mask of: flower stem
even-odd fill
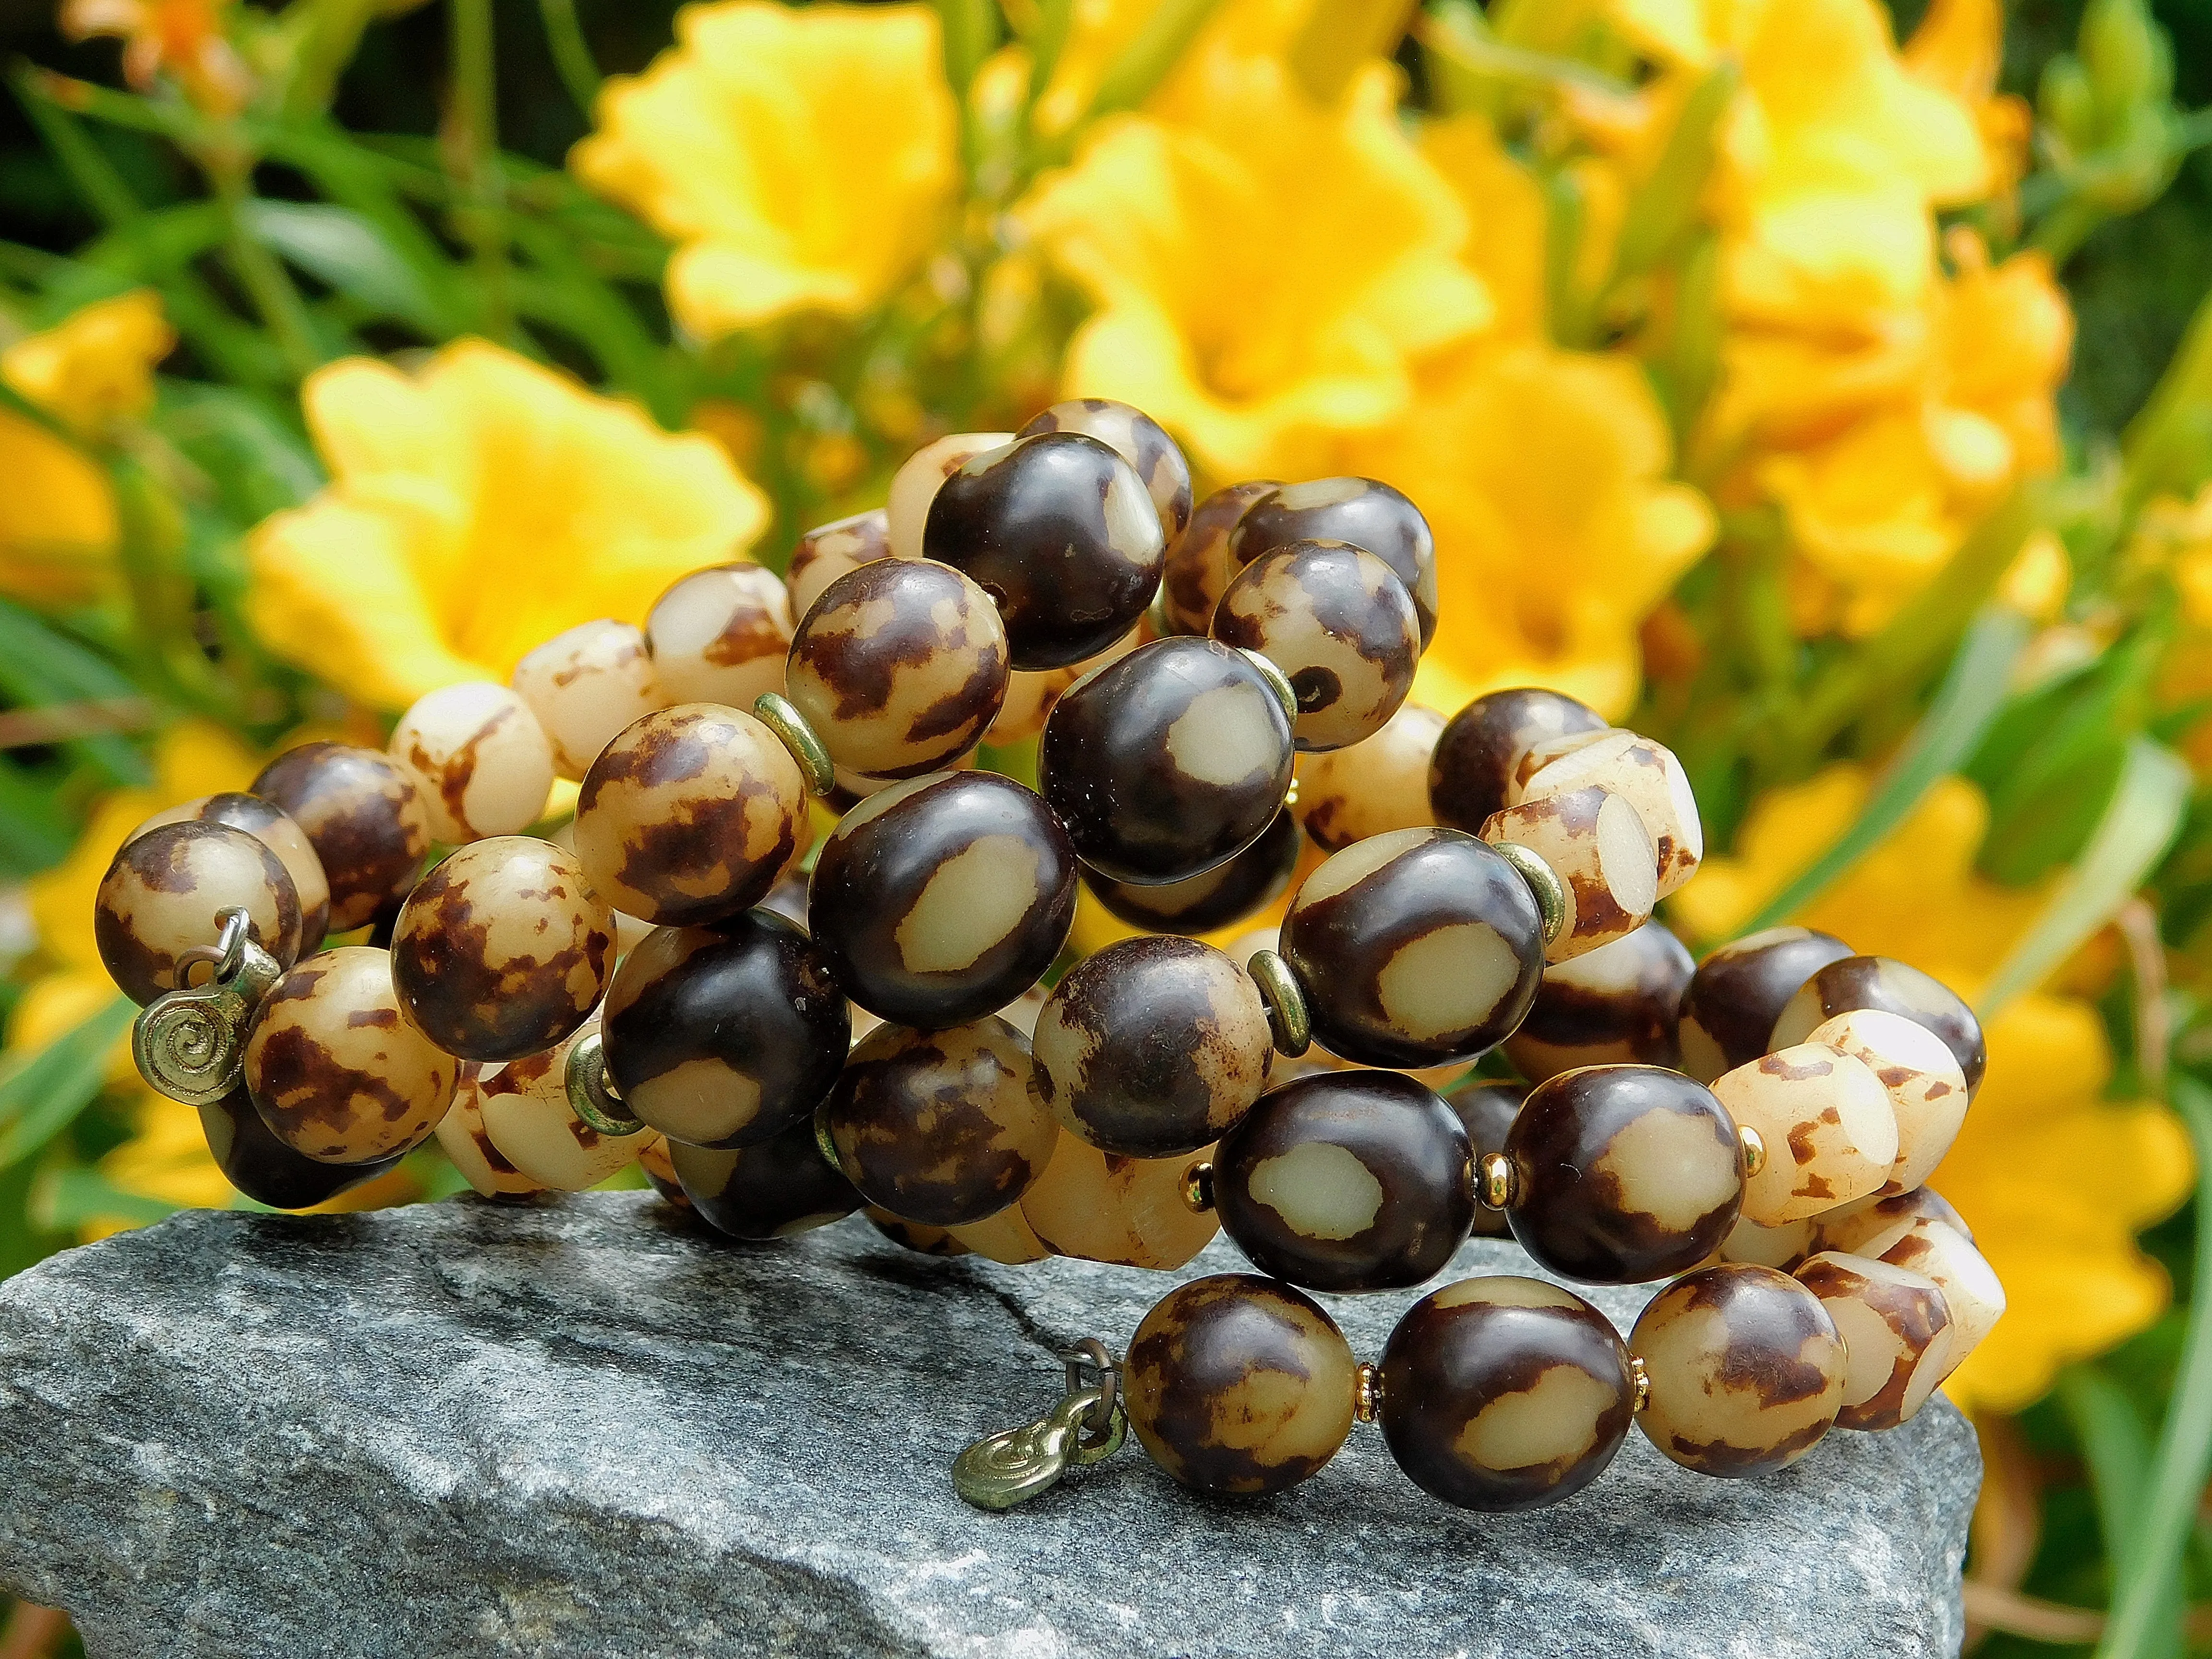
[[[227,259],[269,331],[294,379],[303,379],[322,362],[305,301],[279,260],[263,244],[250,221],[251,198],[246,188],[245,167],[211,160],[207,167],[222,215]]]
[[[587,120],[591,119],[602,79],[578,19],[575,0],[540,0],[541,17],[549,50],[565,88]]]
[[[504,342],[512,333],[513,311],[503,171],[497,151],[493,18],[490,0],[452,0],[449,11],[454,81],[453,111],[460,179],[471,203],[462,230],[474,249],[483,301],[484,332]]]

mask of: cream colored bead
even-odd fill
[[[1742,1214],[1771,1227],[1816,1214],[1876,1191],[1886,1181],[1897,1153],[1897,1121],[1881,1079],[1863,1062],[1822,1045],[1804,1044],[1781,1050],[1726,1073],[1710,1086],[1739,1126],[1756,1130],[1766,1148],[1764,1166],[1746,1180]]]
[[[1811,1219],[1800,1219],[1770,1227],[1741,1217],[1715,1255],[1717,1261],[1769,1267],[1785,1272],[1814,1249],[1814,1224]]]
[[[784,690],[784,661],[794,630],[792,603],[782,580],[757,564],[739,561],[698,570],[679,580],[657,599],[647,617],[646,635],[664,702],[712,702],[750,712],[760,695]]]
[[[553,747],[544,730],[523,698],[509,687],[486,682],[465,682],[440,689],[422,697],[399,719],[387,751],[416,781],[428,817],[433,841],[453,844],[520,832],[542,815],[556,775]]]
[[[1843,1403],[1836,1422],[1845,1429],[1875,1431],[1896,1426],[1915,1416],[1947,1370],[1954,1325],[1943,1292],[1931,1279],[1908,1269],[1842,1253],[1824,1251],[1798,1266],[1794,1276],[1821,1299],[1844,1341],[1847,1355]]]
[[[971,1252],[1003,1265],[1021,1265],[1047,1259],[1054,1253],[1034,1231],[1018,1203],[980,1221],[948,1227],[945,1231]],[[1062,1142],[1073,1138],[1062,1135]]]
[[[922,557],[922,538],[929,507],[945,479],[972,457],[1013,442],[1012,432],[950,434],[916,451],[898,468],[890,483],[886,508],[889,549],[892,557],[913,558]]]
[[[1343,749],[1299,756],[1291,810],[1313,842],[1333,853],[1371,836],[1395,830],[1431,825],[1436,822],[1428,796],[1428,769],[1445,717],[1425,706],[1408,702],[1373,736]]]
[[[2002,1285],[1976,1248],[1960,1230],[1943,1222],[1922,1217],[1910,1219],[1873,1237],[1851,1254],[1901,1267],[1929,1279],[1942,1288],[1955,1328],[1951,1345],[1942,1363],[1942,1375],[1948,1376],[1979,1345],[2004,1312],[2007,1304]]]
[[[500,1067],[465,1061],[456,1097],[434,1132],[439,1144],[455,1169],[477,1194],[487,1198],[524,1195],[544,1190],[539,1184],[520,1172],[494,1145],[483,1120],[476,1080],[478,1073],[497,1071]]]
[[[859,565],[890,556],[887,513],[881,507],[816,527],[801,534],[785,573],[790,623],[803,618],[820,593],[835,580]]]
[[[1618,728],[1599,727],[1556,734],[1544,738],[1514,757],[1507,769],[1507,795],[1518,799],[1518,791],[1534,774],[1558,758],[1617,732]]]
[[[1954,1139],[1966,1115],[1969,1097],[1964,1074],[1948,1045],[1927,1028],[1899,1014],[1876,1010],[1856,1010],[1840,1014],[1815,1028],[1807,1042],[1826,1045],[1864,1061],[1877,1074],[1889,1094],[1899,1128],[1899,1152],[1882,1194],[1904,1193],[1920,1187],[1936,1170]]]
[[[1044,1171],[1024,1194],[1019,1207],[1035,1233],[1054,1254],[1158,1271],[1179,1267],[1192,1259],[1219,1231],[1218,1213],[1194,1211],[1184,1196],[1185,1175],[1194,1165],[1210,1160],[1212,1148],[1170,1158],[1132,1158],[1105,1154],[1073,1134],[1062,1133]]]
[[[576,625],[535,648],[520,661],[510,683],[533,714],[551,744],[556,770],[561,777],[579,781],[608,741],[632,721],[663,705],[643,633],[630,624],[604,619]]]
[[[478,1071],[471,1091],[492,1146],[524,1179],[553,1190],[582,1191],[599,1184],[635,1160],[645,1137],[603,1135],[577,1119],[570,1108],[566,1085],[567,1058],[575,1042],[600,1030],[595,1013],[574,1036],[551,1050]]]
[[[1656,852],[1656,896],[1663,898],[1681,886],[1695,871],[1704,854],[1701,821],[1686,773],[1672,752],[1652,739],[1617,728],[1568,750],[1540,767],[1510,791],[1509,806],[1598,783],[1625,797],[1642,819]]]
[[[1972,1242],[1972,1231],[1956,1209],[1932,1188],[1923,1187],[1902,1194],[1880,1194],[1842,1206],[1819,1217],[1814,1224],[1814,1250],[1861,1253],[1867,1242],[1886,1232],[1892,1239],[1902,1236],[1905,1223],[1920,1218],[1941,1222],[1955,1229]]]
[[[1547,962],[1563,962],[1625,937],[1649,921],[1656,896],[1655,848],[1642,820],[1626,797],[1595,784],[1528,800],[1493,814],[1483,825],[1480,837],[1492,845],[1510,842],[1533,852],[1559,877],[1565,898],[1565,921],[1544,952]]]

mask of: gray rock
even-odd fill
[[[903,1254],[857,1220],[785,1244],[743,1248],[708,1238],[647,1194],[619,1194],[503,1208],[470,1199],[373,1214],[299,1218],[198,1212],[51,1260],[0,1287],[0,1580],[75,1613],[94,1656],[836,1654],[1048,1659],[1127,1655],[1899,1656],[1954,1653],[1962,1635],[1957,1583],[1979,1461],[1966,1424],[1941,1401],[1891,1435],[1834,1434],[1796,1468],[1765,1480],[1710,1481],[1666,1463],[1635,1434],[1603,1480],[1565,1504],[1522,1517],[1483,1517],[1435,1504],[1400,1476],[1371,1427],[1305,1486],[1267,1501],[1204,1501],[1172,1485],[1134,1446],[1005,1516],[969,1510],[951,1491],[947,1465],[968,1439],[1043,1411],[1061,1386],[1052,1349],[1092,1333],[1119,1351],[1166,1278],[1063,1261],[1014,1269]],[[1373,1357],[1408,1296],[1331,1299],[1358,1352]],[[1528,1271],[1511,1245],[1477,1241],[1459,1271]],[[1646,1292],[1594,1293],[1625,1329]],[[1237,1265],[1219,1243],[1180,1278]]]

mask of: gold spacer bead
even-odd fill
[[[1195,1213],[1206,1213],[1216,1208],[1213,1185],[1214,1165],[1209,1161],[1200,1160],[1193,1163],[1184,1172],[1182,1185],[1182,1194],[1186,1206]]]
[[[769,727],[783,744],[798,766],[809,792],[818,796],[828,796],[836,787],[835,766],[828,749],[799,710],[781,694],[768,691],[757,699],[752,710],[755,718]]]
[[[1247,970],[1262,996],[1277,1051],[1290,1058],[1304,1054],[1311,1043],[1311,1022],[1302,990],[1286,963],[1273,951],[1263,950],[1255,953],[1247,963]]]
[[[814,1139],[818,1152],[832,1170],[843,1173],[844,1170],[830,1127],[826,1099],[816,1110],[811,1119]]]
[[[1532,850],[1513,842],[1493,843],[1493,849],[1511,864],[1521,875],[1536,902],[1541,917],[1544,941],[1547,947],[1557,942],[1567,925],[1566,890],[1560,878],[1547,861]]]
[[[1632,1356],[1628,1364],[1633,1387],[1632,1413],[1639,1413],[1644,1410],[1649,1401],[1650,1391],[1649,1372],[1644,1361],[1640,1356]]]
[[[1300,715],[1297,693],[1280,667],[1261,653],[1252,650],[1240,648],[1239,653],[1255,665],[1283,708],[1293,726]]]
[[[1500,1211],[1510,1209],[1517,1199],[1517,1179],[1511,1162],[1503,1152],[1492,1152],[1480,1157],[1475,1163],[1476,1192],[1479,1201],[1486,1208]]]
[[[1744,1176],[1747,1179],[1758,1176],[1765,1168],[1767,1159],[1767,1149],[1763,1138],[1756,1129],[1747,1125],[1738,1125],[1737,1133],[1741,1151]]]
[[[1164,580],[1157,588],[1153,598],[1146,610],[1145,619],[1155,641],[1172,637],[1176,631],[1170,623],[1167,610],[1168,599]]]
[[[1381,1400],[1382,1384],[1378,1369],[1370,1363],[1362,1363],[1357,1366],[1354,1395],[1354,1415],[1357,1421],[1365,1423],[1375,1422]]]
[[[572,1044],[565,1062],[563,1081],[569,1105],[574,1117],[599,1133],[617,1138],[637,1134],[646,1126],[622,1104],[620,1092],[605,1068],[602,1034],[593,1031]]]

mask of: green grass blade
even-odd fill
[[[8,1169],[43,1147],[82,1112],[101,1091],[110,1051],[117,1039],[128,1030],[138,1010],[126,999],[119,997],[44,1047],[27,1054],[11,1055],[0,1073],[0,1170]]]
[[[2106,1561],[2117,1564],[2130,1559],[2149,1488],[2153,1447],[2142,1417],[2124,1388],[2103,1370],[2087,1364],[2072,1366],[2061,1374],[2055,1393],[2071,1424],[2088,1469]],[[2154,1626],[2157,1638],[2144,1650],[2162,1659],[2179,1659],[2181,1605],[2179,1596],[2169,1593]]]
[[[94,1169],[69,1165],[47,1172],[36,1189],[33,1201],[42,1225],[56,1232],[74,1233],[87,1223],[96,1219],[112,1218],[147,1225],[177,1212],[182,1206],[118,1188]]]

